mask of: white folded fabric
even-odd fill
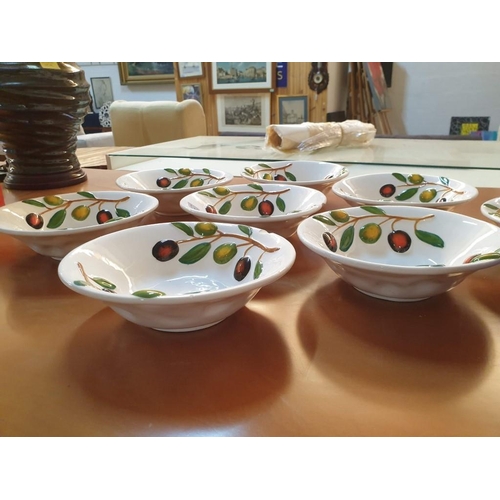
[[[307,122],[295,125],[283,125],[273,124],[266,127],[265,146],[284,151],[298,150],[301,151],[311,151],[325,147],[334,147],[345,146],[349,147],[364,146],[370,143],[374,138],[377,130],[373,124],[361,122],[357,120],[347,120],[343,122],[333,122],[317,123]]]

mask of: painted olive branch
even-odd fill
[[[241,191],[237,192],[231,191],[227,194],[223,195],[217,195],[221,196],[213,206],[216,207],[220,203],[224,201],[228,198],[231,197],[229,201],[232,202],[239,194],[243,195],[246,194],[253,195],[257,198],[264,197],[264,199],[271,195],[276,195],[278,196],[285,193],[291,190],[288,188],[283,190],[275,191],[262,191],[258,190],[250,191]]]
[[[39,215],[43,215],[51,211],[56,210],[64,210],[68,208],[71,204],[76,203],[81,203],[84,201],[90,201],[86,206],[90,208],[91,207],[98,204],[99,208],[104,203],[114,203],[115,207],[117,207],[119,203],[126,201],[131,197],[129,195],[124,197],[117,200],[113,199],[89,199],[89,198],[70,200],[65,200],[62,204],[49,207],[46,207],[46,210],[42,211]]]
[[[382,217],[386,218],[378,224],[380,225],[391,220],[392,220],[391,228],[393,231],[395,223],[402,221],[402,220],[415,221],[415,225],[424,220],[435,217],[433,214],[427,215],[419,218],[417,217],[393,216],[388,215],[384,214],[369,214],[371,215],[356,216],[352,216],[345,222],[339,225],[334,225],[337,227],[332,231],[336,231],[352,223],[352,226],[354,226],[361,220],[373,218],[378,218]]]

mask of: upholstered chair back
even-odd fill
[[[206,118],[202,105],[194,99],[189,99],[181,102],[173,101],[129,101],[121,100],[113,101],[110,107],[110,117],[115,146],[125,146],[136,147],[165,142],[185,138],[207,135]]]

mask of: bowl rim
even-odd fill
[[[109,239],[124,237],[129,234],[151,231],[155,230],[160,236],[165,228],[172,226],[174,222],[159,223],[137,226],[101,236],[80,245],[66,254],[58,264],[57,273],[63,284],[77,293],[93,298],[99,299],[106,303],[119,304],[145,304],[153,306],[185,303],[189,302],[193,303],[217,301],[224,298],[245,294],[252,290],[259,289],[278,280],[288,272],[294,264],[296,259],[296,251],[293,245],[285,238],[275,233],[264,233],[273,235],[278,239],[277,244],[287,252],[290,257],[286,265],[276,269],[263,278],[254,279],[245,283],[238,283],[227,288],[199,293],[192,293],[176,296],[167,295],[155,297],[151,299],[138,297],[130,294],[111,294],[89,287],[78,286],[64,276],[67,268],[76,262],[75,255],[85,249],[85,247],[106,244]],[[174,223],[195,224],[199,221],[180,221]],[[265,230],[251,226],[247,226],[258,233]],[[238,224],[226,223],[222,226],[238,227]]]
[[[351,257],[333,252],[321,247],[305,236],[305,226],[313,220],[312,216],[299,223],[297,230],[297,235],[300,241],[309,249],[322,257],[334,262],[348,267],[386,274],[432,276],[454,273],[469,274],[477,270],[500,264],[500,259],[483,260],[475,262],[458,264],[451,266],[425,266],[389,264],[381,262],[372,262]],[[484,226],[489,226],[493,233],[499,234],[499,246],[500,244],[500,228],[486,221],[454,212],[444,211],[437,209],[428,209],[418,206],[402,206],[398,205],[393,208],[409,210],[427,214],[431,213],[440,217],[459,218]],[[350,207],[340,209],[347,212],[356,210],[363,210],[361,206],[357,207]],[[387,205],[369,205],[370,207],[387,209]],[[332,211],[330,210],[314,215],[327,215]],[[314,221],[320,224],[320,221]]]
[[[222,178],[216,182],[209,185],[202,186],[186,187],[174,190],[172,189],[163,189],[159,187],[153,187],[144,189],[135,187],[123,187],[120,183],[127,179],[139,177],[147,173],[156,172],[158,173],[167,171],[164,167],[159,169],[141,170],[133,171],[118,177],[115,181],[116,185],[122,190],[127,190],[133,192],[154,195],[176,195],[189,193],[204,189],[208,186],[215,186],[231,182],[234,177],[231,173],[222,170],[214,169],[209,169],[212,173],[222,174]],[[189,168],[194,173],[206,173],[203,168],[180,167],[183,168]]]
[[[135,220],[140,219],[151,213],[158,208],[159,202],[157,198],[146,193],[135,192],[122,190],[91,190],[90,192],[94,195],[108,196],[118,194],[122,196],[127,193],[130,196],[139,197],[149,201],[150,206],[137,213],[125,218],[115,220],[110,223],[79,227],[74,228],[70,227],[61,230],[55,229],[47,231],[41,231],[17,228],[18,229],[3,228],[0,220],[0,233],[3,233],[15,236],[43,238],[60,237],[66,235],[73,235],[99,231],[107,227],[123,225]],[[46,195],[62,196],[75,195],[80,191],[62,193],[56,194],[48,193],[42,196],[30,197],[25,198],[24,200],[32,199],[34,200],[43,199]],[[22,204],[23,200],[19,200],[0,207],[0,211],[18,204]]]
[[[262,161],[254,164],[256,167],[261,163],[265,163],[270,165],[294,163],[302,163],[314,165],[327,165],[334,169],[332,173],[339,172],[339,175],[327,179],[321,178],[308,180],[294,181],[289,184],[300,185],[307,187],[320,184],[323,185],[327,185],[336,183],[349,175],[349,171],[347,167],[341,164],[335,162],[304,160],[282,160],[274,161],[275,160],[267,162]],[[252,168],[253,165],[249,167],[245,167],[240,171],[240,175],[246,179],[260,182],[268,184],[269,183],[276,183],[274,179],[268,180],[252,176],[245,171],[246,168]]]
[[[357,175],[342,179],[332,186],[332,192],[337,196],[345,200],[351,201],[360,204],[384,205],[425,207],[434,208],[442,207],[442,208],[454,206],[468,202],[477,197],[479,193],[476,187],[454,178],[448,178],[449,182],[460,183],[469,191],[469,196],[462,199],[443,202],[433,202],[407,201],[372,199],[351,195],[341,191],[342,187],[348,182],[353,180],[355,181],[364,178],[374,178],[379,177],[392,176],[393,172],[385,171],[387,172],[376,172]],[[425,176],[430,179],[438,179],[443,176],[431,174]]]
[[[197,216],[201,216],[212,221],[218,221],[230,223],[235,223],[245,221],[266,224],[283,221],[300,219],[317,212],[326,204],[327,198],[325,194],[315,189],[306,186],[291,184],[267,183],[265,188],[288,189],[311,193],[319,200],[314,206],[299,212],[293,212],[286,214],[277,214],[273,213],[271,216],[249,215],[244,215],[214,214],[193,209],[188,206],[188,202],[194,198],[200,195],[200,191],[188,194],[181,199],[179,203],[182,209],[191,215]],[[250,184],[238,184],[227,186],[230,189],[237,188],[235,192],[253,184],[261,185],[257,181]]]

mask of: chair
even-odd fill
[[[165,142],[185,138],[207,135],[206,117],[203,108],[199,102],[193,99],[189,99],[181,102],[173,101],[127,101],[121,100],[113,101],[110,107],[110,115],[114,146],[136,147]]]

